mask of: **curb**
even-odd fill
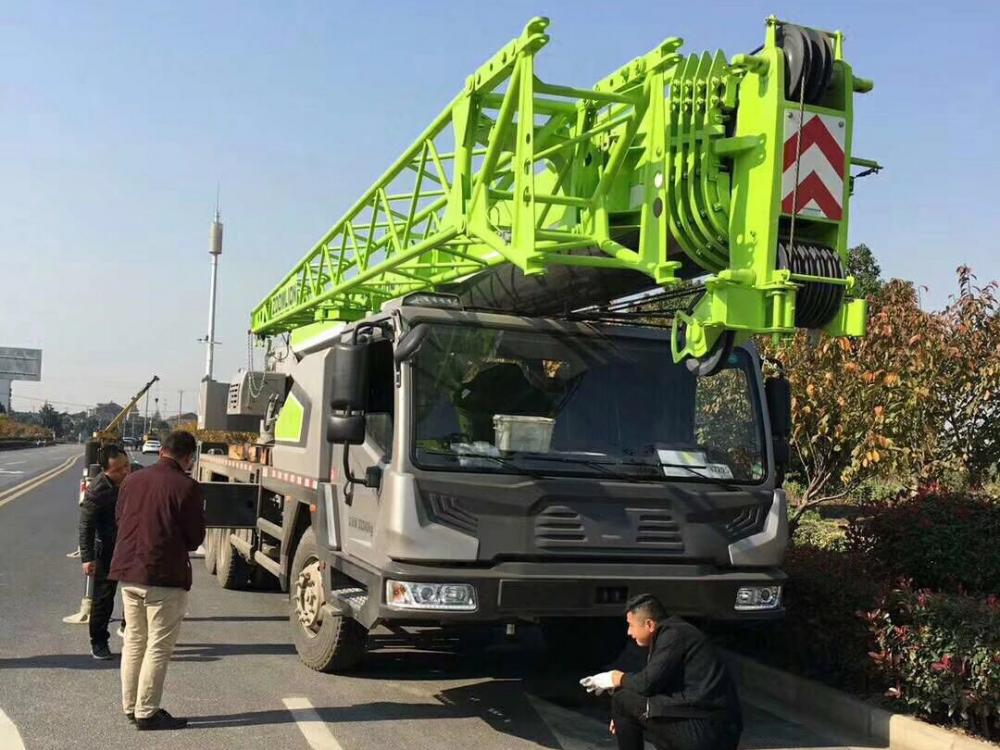
[[[997,745],[962,735],[906,715],[898,714],[873,706],[859,699],[823,684],[782,671],[726,651],[725,654],[737,679],[742,693],[751,693],[777,703],[794,714],[799,714],[807,721],[821,721],[856,735],[865,740],[891,750],[997,750]]]

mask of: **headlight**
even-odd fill
[[[389,608],[403,610],[427,610],[474,611],[478,608],[475,589],[471,584],[449,583],[425,583],[388,580],[386,584],[386,602]]]
[[[738,588],[734,609],[738,611],[755,611],[776,609],[780,606],[781,592],[781,586],[752,586]]]

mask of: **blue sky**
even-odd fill
[[[550,16],[552,41],[539,58],[538,73],[548,81],[587,86],[670,35],[682,36],[688,51],[721,48],[729,55],[755,48],[763,39],[763,19],[771,13],[808,25],[845,31],[847,56],[858,74],[876,80],[875,92],[856,100],[855,155],[881,160],[887,171],[860,183],[852,204],[851,239],[871,245],[887,274],[925,285],[924,306],[939,308],[953,291],[955,266],[970,263],[982,280],[1000,277],[997,257],[1000,77],[995,60],[1000,2],[825,2],[447,2],[317,3],[293,2],[34,2],[0,4],[0,345],[43,347],[43,383],[15,384],[15,409],[34,408],[45,397],[66,408],[112,399],[123,401],[156,372],[161,408],[175,413],[181,388],[185,407],[193,407],[203,366],[209,268],[207,245],[217,182],[221,184],[226,240],[220,275],[217,376],[224,379],[245,363],[248,312],[457,92],[467,75],[536,15]]]

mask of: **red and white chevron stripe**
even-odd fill
[[[846,161],[844,149],[846,136],[846,123],[842,117],[807,112],[803,112],[801,132],[801,149],[799,145],[799,112],[789,111],[785,118],[782,188],[782,213],[821,217],[840,221],[843,217],[843,202]],[[797,191],[795,183],[797,154],[799,159]]]

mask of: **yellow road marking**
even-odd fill
[[[46,472],[0,494],[0,507],[1,507],[40,486],[49,480],[64,472],[76,463],[82,454],[78,454],[69,458],[64,462],[58,466]]]

